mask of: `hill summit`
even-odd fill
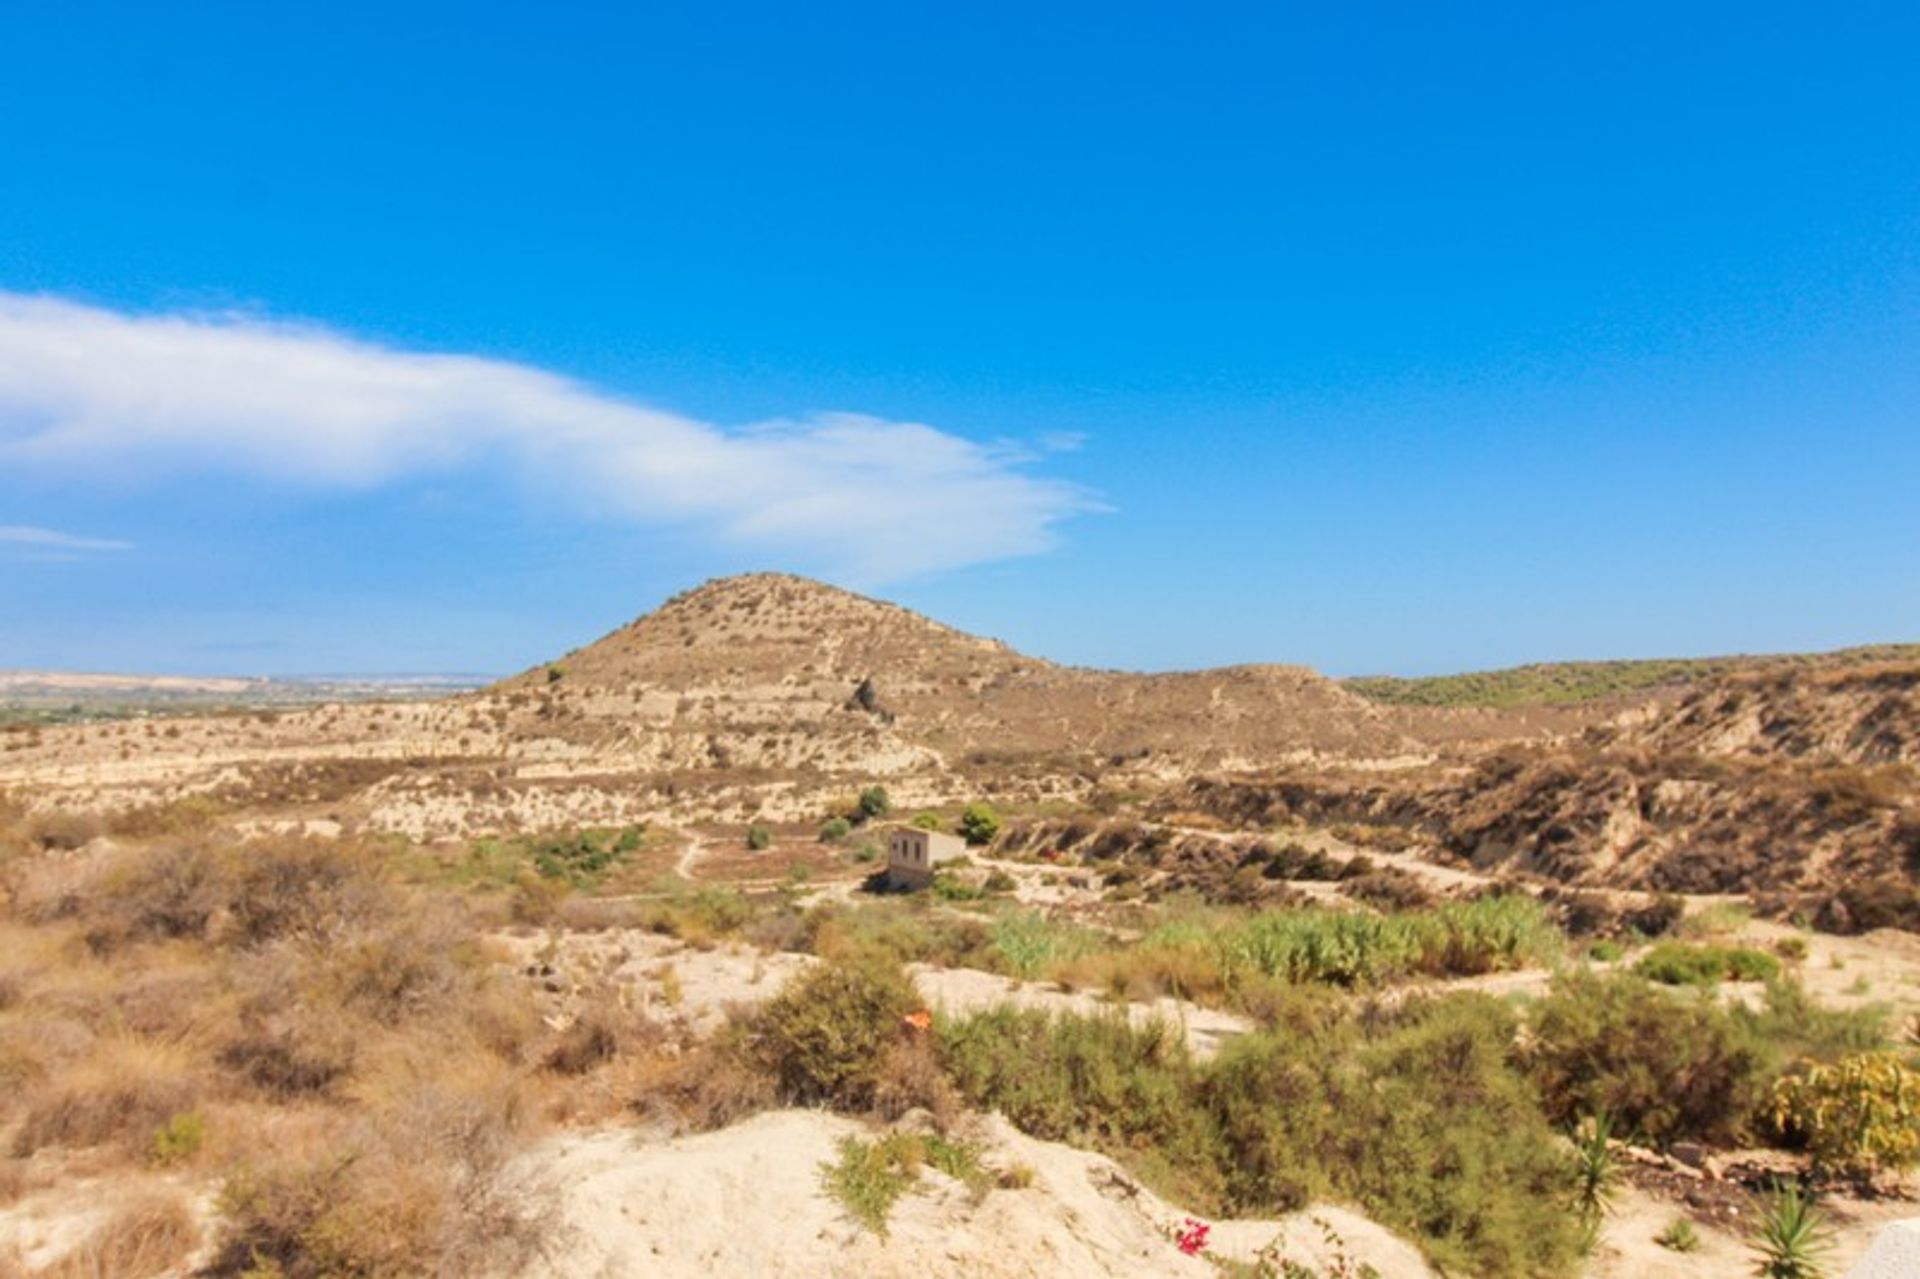
[[[660,758],[684,767],[704,760],[733,768],[897,772],[1046,760],[1056,768],[1097,761],[1162,759],[1170,766],[1232,766],[1306,755],[1392,755],[1418,748],[1398,727],[1401,717],[1302,667],[1250,666],[1177,674],[1135,674],[1070,667],[1022,655],[1000,641],[971,635],[898,606],[797,576],[752,574],[709,581],[558,662],[522,673],[491,692],[524,709],[530,696],[550,706],[538,731],[551,732],[557,720],[590,737],[664,736],[680,743]]]

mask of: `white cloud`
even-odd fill
[[[77,536],[55,530],[32,526],[0,525],[0,544],[4,544],[36,548],[42,558],[67,559],[75,557],[62,552],[100,552],[129,550],[133,543],[117,540]]]
[[[929,426],[847,414],[828,414],[730,429],[623,400],[535,368],[482,358],[399,351],[318,328],[235,314],[132,315],[55,298],[0,292],[0,467],[125,481],[182,472],[222,472],[301,486],[367,488],[425,472],[503,461],[529,476],[562,483],[604,517],[702,527],[724,541],[789,560],[798,556],[864,582],[1046,550],[1061,519],[1099,506],[1079,487],[1028,473],[1026,456],[1014,447],[983,445]]]

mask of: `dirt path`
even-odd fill
[[[694,880],[694,867],[704,855],[707,847],[706,842],[699,834],[690,828],[675,828],[675,833],[684,837],[687,842],[675,864],[674,873],[684,880]]]

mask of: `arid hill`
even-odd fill
[[[1914,759],[1914,665],[1780,664],[1622,703],[1503,708],[1390,706],[1298,666],[1250,666],[1175,674],[1139,674],[1058,666],[888,604],[794,576],[756,574],[708,582],[591,645],[480,691],[444,699],[11,730],[0,735],[0,785],[45,806],[130,809],[199,795],[228,811],[277,824],[365,826],[423,836],[569,827],[647,819],[736,821],[756,816],[807,818],[853,787],[883,780],[905,804],[990,796],[1010,801],[1084,798],[1096,788],[1177,788],[1199,775],[1233,779],[1194,801],[1247,822],[1274,809],[1320,820],[1385,820],[1415,828],[1456,856],[1575,880],[1680,887],[1782,887],[1838,869],[1887,867],[1908,788],[1875,772]]]
[[[1672,705],[1638,710],[1576,738],[1501,750],[1462,773],[1430,772],[1389,777],[1300,772],[1197,779],[1170,806],[1206,812],[1236,827],[1345,822],[1396,830],[1476,869],[1525,873],[1569,884],[1684,892],[1771,894],[1840,928],[1920,925],[1920,772],[1920,662],[1732,673],[1694,690]]]

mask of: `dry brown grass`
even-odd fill
[[[290,840],[186,842],[169,836],[144,847],[26,854],[9,864],[0,920],[0,1123],[11,1151],[109,1175],[157,1160],[225,1184],[214,1274],[239,1275],[262,1263],[281,1276],[477,1274],[520,1255],[539,1239],[538,1199],[507,1173],[540,1108],[538,1091],[593,1076],[642,1037],[642,1028],[605,1008],[560,1042],[542,1026],[528,990],[491,964],[459,904],[398,887],[368,849]],[[168,1214],[143,1206],[74,1254],[57,1274],[146,1274],[173,1264],[191,1242]],[[26,1172],[9,1157],[1,1192],[19,1194]],[[537,1068],[543,1059],[570,1073],[566,1080]]]
[[[368,1083],[369,1103],[359,1111],[327,1114],[235,1170],[222,1194],[223,1235],[208,1274],[222,1277],[270,1272],[286,1279],[319,1279],[339,1275],[461,1276],[513,1272],[537,1247],[546,1227],[548,1194],[514,1174],[511,1162],[527,1123],[527,1098],[511,1078],[480,1071],[475,1077],[449,1078],[395,1066],[390,1074]]]
[[[33,1279],[146,1279],[176,1270],[191,1254],[199,1242],[200,1230],[190,1206],[178,1192],[149,1190],[116,1207],[111,1216],[75,1248],[50,1265],[33,1272]]]
[[[175,1045],[146,1038],[114,1036],[102,1039],[85,1061],[46,1079],[28,1094],[13,1142],[13,1153],[23,1157],[49,1146],[84,1147],[113,1144],[134,1155],[147,1149],[154,1132],[172,1116],[191,1110],[209,1087],[203,1069],[190,1053]]]

